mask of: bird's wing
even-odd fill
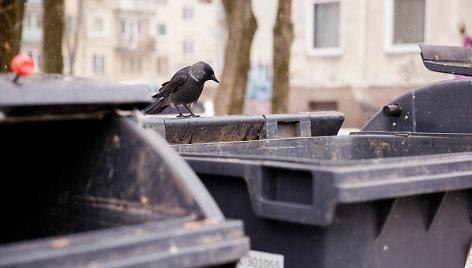
[[[167,97],[172,93],[179,89],[186,82],[188,78],[188,69],[191,67],[185,67],[174,74],[174,75],[168,82],[164,83],[162,88],[160,90],[159,88],[159,93],[154,96],[158,98],[161,97]]]
[[[151,97],[156,98],[160,97],[158,96],[164,88],[169,82],[168,80],[167,82],[163,83],[156,94]]]
[[[170,82],[168,81],[164,83],[161,85],[161,87],[158,92],[161,92],[164,87]]]

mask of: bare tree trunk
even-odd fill
[[[75,28],[75,32],[69,33],[65,31],[66,40],[66,44],[68,52],[70,68],[70,75],[74,75],[74,68],[75,60],[77,53],[80,34],[80,30],[81,31],[83,26],[84,0],[77,0],[77,7],[78,9]]]
[[[24,5],[27,0],[0,0],[0,72],[11,72],[11,61],[15,55],[19,53],[21,42],[22,21],[24,10]]]
[[[43,37],[42,48],[43,66],[42,70],[46,73],[62,73],[63,69],[63,63],[62,44],[64,28],[64,0],[43,0]]]
[[[18,39],[21,45],[22,31],[23,25],[24,13],[27,1],[28,0],[19,0],[18,3],[18,26]],[[19,49],[21,46],[20,44]],[[18,52],[19,54],[19,51]]]
[[[291,0],[278,0],[278,10],[275,25],[273,29],[274,36],[273,41],[273,88],[271,104],[272,102],[272,113],[288,113],[289,93],[290,88],[289,83],[289,77],[290,49],[293,38],[293,27],[291,19]]]
[[[225,64],[222,77],[221,82],[215,97],[215,110],[216,114],[238,114],[242,113],[243,109],[247,78],[250,65],[250,57],[251,44],[257,27],[257,23],[251,7],[251,0],[222,0],[225,12],[228,37],[225,50]]]

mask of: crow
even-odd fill
[[[156,100],[156,101],[144,109],[144,113],[149,114],[157,114],[161,112],[170,105],[174,107],[178,110],[179,114],[177,117],[199,117],[189,109],[187,105],[196,102],[199,98],[203,90],[204,84],[207,80],[212,80],[219,83],[218,79],[217,79],[211,66],[205,62],[200,61],[190,66],[185,67],[176,72],[168,82],[163,83],[158,93],[153,96]],[[180,105],[184,106],[190,112],[190,116],[184,116],[178,107]]]

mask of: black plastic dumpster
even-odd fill
[[[295,135],[262,139],[263,135],[253,134],[254,139],[235,139],[231,142],[222,142],[217,139],[197,144],[192,138],[173,146],[187,161],[207,187],[226,217],[244,220],[246,233],[251,237],[251,250],[273,253],[283,256],[284,267],[463,267],[472,241],[472,110],[471,102],[472,78],[439,82],[414,90],[392,101],[372,118],[362,131],[346,136]],[[168,136],[167,126],[173,124],[167,120],[165,124],[154,122],[153,128]],[[254,264],[275,264],[262,256],[247,261]],[[211,119],[224,126],[224,118]],[[443,68],[451,65],[453,61],[445,61]],[[437,60],[445,60],[441,55]]]
[[[0,190],[0,206],[2,213],[2,227],[0,231],[0,267],[188,267],[220,265],[234,263],[248,251],[249,243],[240,221],[226,220],[208,192],[185,162],[158,135],[140,126],[140,112],[133,111],[148,104],[150,99],[146,88],[126,86],[107,82],[68,79],[61,76],[33,76],[20,79],[19,84],[11,83],[12,75],[1,75],[0,80],[0,146],[2,154],[2,186]]]
[[[459,267],[464,265],[467,250],[472,238],[472,228],[470,218],[471,207],[472,169],[472,135],[416,135],[412,133],[371,133],[363,135],[303,138],[245,142],[190,145],[180,145],[176,147],[201,178],[227,217],[244,219],[247,234],[251,237],[252,249],[285,255],[285,267]]]
[[[471,211],[472,167],[472,135],[419,135],[412,133],[369,133],[364,135],[300,138],[244,142],[182,145],[175,146],[200,177],[226,216],[244,220],[246,232],[250,237],[252,249],[284,255],[285,267],[463,267],[467,251],[472,239]]]
[[[189,144],[211,142],[241,141],[297,137],[323,136],[336,135],[338,132],[344,120],[344,114],[332,111],[326,112],[303,113],[293,114],[249,115],[239,115],[216,117],[186,118],[185,119],[152,115],[147,115],[143,117],[143,126],[154,130],[162,136],[171,144]]]
[[[366,131],[399,131],[445,133],[472,133],[472,101],[472,83],[470,78],[458,79],[442,81],[411,90],[388,103],[385,107],[369,120],[362,130]],[[471,63],[472,55],[472,48],[460,47],[452,47],[421,45],[422,54],[421,54],[423,62],[428,69],[435,71],[454,74],[472,75],[472,67]]]

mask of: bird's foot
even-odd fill
[[[175,117],[180,118],[188,118],[193,116],[189,115],[186,115],[180,114],[182,115],[178,115]]]
[[[192,114],[188,117],[200,117],[200,115]]]

